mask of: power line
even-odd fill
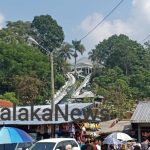
[[[84,36],[80,39],[80,41],[87,37],[90,33],[91,33],[101,24],[115,11],[121,4],[124,0],[122,0],[108,13],[96,26],[92,29]]]
[[[150,34],[147,36],[141,41],[142,43],[150,37]]]

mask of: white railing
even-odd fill
[[[75,81],[75,77],[70,73],[65,74],[67,75],[68,81],[65,82],[65,86],[64,84],[60,89],[60,90],[57,91],[54,96],[54,103],[56,104],[60,102],[64,97],[65,96],[67,95],[67,90],[70,86],[74,85],[76,80]],[[50,101],[47,101],[47,104],[50,104]]]
[[[60,90],[57,91],[54,96],[54,103],[56,104],[60,102],[67,94],[67,89],[75,84],[76,80],[74,76],[70,73],[65,74],[67,75],[68,81],[65,82],[65,86],[64,84],[60,89]],[[90,79],[91,75],[92,74],[90,74],[86,76],[84,80],[76,91],[72,94],[72,98],[74,98],[78,97],[82,88],[86,86]],[[47,104],[50,104],[51,103],[48,99],[47,102]]]
[[[80,93],[81,89],[86,86],[86,85],[89,81],[91,76],[91,74],[90,74],[86,76],[84,80],[76,91],[72,94],[72,98],[76,98]]]

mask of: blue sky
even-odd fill
[[[0,0],[0,28],[4,27],[6,21],[15,21],[19,20],[28,21],[32,21],[35,15],[36,16],[48,14],[52,16],[58,23],[62,27],[65,34],[65,41],[70,42],[75,39],[79,40],[90,30],[98,23],[99,23],[106,14],[121,1],[119,0],[60,0],[17,0]],[[140,41],[146,37],[150,32],[149,23],[150,25],[150,0],[125,0],[112,15],[104,21],[104,23],[98,27],[95,31],[82,41],[85,46],[87,50],[86,54],[97,44],[104,39],[114,34],[118,34],[122,33],[127,35],[131,38],[135,40]]]

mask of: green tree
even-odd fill
[[[126,36],[125,35],[121,35],[117,36],[118,35],[114,35],[105,40],[97,45],[94,51],[96,54],[97,52],[97,56],[95,56],[99,63],[112,68],[116,66],[120,67],[124,72],[125,75],[129,75],[133,73],[136,68],[138,68],[139,65],[143,66],[143,63],[145,51],[142,45],[138,44],[137,42],[130,39]]]
[[[143,100],[146,98],[149,98],[150,96],[150,71],[143,69],[141,70],[139,70],[134,74],[130,76],[130,83],[129,81],[131,88],[132,86],[133,91],[133,93],[132,91],[134,97],[138,99]]]
[[[56,71],[60,73],[61,74],[65,75],[69,70],[70,72],[70,65],[67,60],[70,59],[71,59],[72,55],[73,57],[73,52],[72,45],[66,42],[63,42],[61,46],[58,50],[54,52],[54,60]]]
[[[76,75],[76,63],[78,55],[77,56],[77,51],[81,53],[82,55],[84,53],[85,49],[84,45],[80,43],[82,42],[81,41],[73,40],[72,43],[73,47],[75,52],[74,51],[75,65],[75,77]]]
[[[89,55],[89,59],[94,63],[92,64],[98,64],[99,63],[97,55],[98,55],[98,51],[97,51],[94,49],[93,49],[87,54]]]
[[[29,76],[33,74],[37,76],[37,79],[42,81],[44,84],[44,88],[39,95],[41,94],[43,102],[46,98],[47,100],[49,96],[50,95],[48,91],[50,88],[50,74],[49,63],[47,57],[40,52],[39,50],[34,48],[30,46],[19,44],[8,44],[0,42],[0,88],[0,94],[4,94],[6,92],[15,92],[16,90],[15,84],[14,80],[16,76],[20,76],[27,75]]]
[[[34,37],[39,44],[43,46],[43,47],[49,51],[52,51],[57,48],[60,47],[60,46],[64,39],[64,34],[62,28],[62,27],[57,24],[56,20],[55,20],[49,15],[42,15],[40,16],[35,16],[33,20],[31,25],[32,29],[34,32]]]
[[[144,44],[145,48],[145,53],[143,54],[145,54],[143,62],[144,66],[144,68],[145,68],[150,71],[150,41],[149,41]]]
[[[15,81],[16,91],[20,100],[22,100],[19,102],[25,105],[34,104],[38,103],[36,101],[36,99],[37,97],[40,92],[40,87],[41,89],[43,85],[42,81],[41,81],[35,76],[36,77],[32,76],[24,75],[22,76],[16,76],[14,80]]]
[[[59,51],[58,52],[58,57],[64,59],[66,63],[69,58],[70,60],[73,55],[73,51],[74,52],[72,48],[72,45],[68,43],[64,42],[63,42],[61,46]]]
[[[50,94],[50,87],[51,83],[50,76],[50,66],[48,58],[44,55],[37,49],[32,46],[28,46],[27,44],[27,40],[29,36],[36,37],[36,38],[40,44],[44,44],[43,46],[47,49],[51,51],[50,47],[56,48],[60,46],[64,38],[64,34],[62,28],[58,25],[56,21],[51,18],[50,16],[46,15],[47,16],[43,16],[35,17],[32,23],[28,22],[19,21],[15,22],[10,22],[12,21],[7,22],[6,28],[1,29],[0,32],[0,94],[5,94],[3,93],[8,92],[17,91],[15,86],[14,85],[14,80],[16,76],[24,76],[22,75],[29,76],[36,75],[36,79],[41,80],[44,85],[37,96],[38,101],[40,101],[40,103],[44,103],[44,100],[49,98]],[[63,74],[61,74],[57,69],[59,68],[56,68],[55,73],[56,76],[55,81],[56,88],[57,88],[61,87],[64,83]],[[57,60],[55,64],[58,64]],[[60,79],[57,77],[59,75]],[[40,24],[41,26],[38,25]],[[44,42],[42,43],[39,42]]]
[[[0,40],[5,42],[6,43],[26,43],[27,41],[28,36],[33,34],[31,27],[31,23],[28,21],[25,22],[21,21],[11,22],[13,21],[8,21],[6,25],[6,28],[1,29],[0,32]]]
[[[19,104],[19,101],[16,97],[16,96],[15,92],[7,92],[2,95],[0,95],[0,99],[8,100],[12,102],[12,103]]]

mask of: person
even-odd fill
[[[135,145],[133,150],[141,150],[141,149],[139,145]]]
[[[109,150],[115,150],[114,147],[114,145],[110,145],[109,148]]]
[[[150,141],[148,144],[148,150],[150,150]]]
[[[93,146],[90,144],[86,144],[80,148],[82,149],[80,150],[94,150]]]
[[[144,140],[141,144],[141,149],[144,150],[148,150],[148,146],[149,140],[145,137],[144,136]]]
[[[95,139],[95,142],[94,142],[96,146],[97,150],[101,150],[101,141],[99,139]]]
[[[76,139],[79,145],[82,141],[81,140],[80,133],[77,133],[76,135]]]
[[[73,147],[69,144],[65,146],[65,150],[71,150],[72,148]]]

